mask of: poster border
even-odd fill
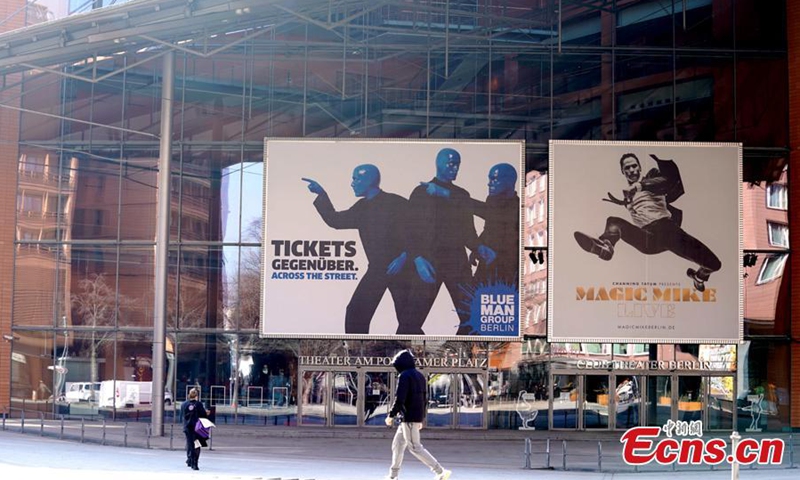
[[[524,246],[525,196],[526,171],[525,167],[526,153],[526,141],[522,139],[413,139],[374,137],[364,138],[314,138],[292,137],[264,137],[263,148],[262,219],[262,255],[260,273],[259,337],[274,339],[335,339],[358,340],[419,340],[476,342],[487,341],[522,342],[524,337],[522,317],[525,290],[522,285],[524,277]],[[265,331],[265,307],[267,299],[266,286],[267,255],[264,255],[263,243],[266,235],[268,221],[267,216],[269,144],[278,142],[331,143],[361,143],[394,144],[422,143],[447,146],[462,144],[503,144],[516,145],[519,149],[517,189],[519,198],[519,266],[518,277],[517,336],[443,335],[354,334],[315,334],[269,333]]]
[[[638,343],[663,344],[742,344],[744,335],[744,283],[743,278],[744,270],[742,258],[743,254],[743,171],[742,156],[743,144],[739,142],[700,142],[630,141],[588,140],[549,140],[548,153],[548,246],[555,242],[554,229],[555,222],[553,193],[556,167],[554,152],[556,145],[605,146],[659,147],[725,147],[737,149],[738,235],[738,338],[640,338],[618,337],[556,337],[553,332],[554,320],[553,288],[552,290],[554,271],[553,250],[548,247],[547,343]]]

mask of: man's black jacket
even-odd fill
[[[392,363],[399,374],[395,400],[389,413],[389,417],[395,417],[398,413],[402,414],[404,422],[423,422],[426,414],[427,400],[427,384],[424,375],[416,369],[413,355],[407,350],[403,350],[396,355]]]

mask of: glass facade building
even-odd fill
[[[525,1],[443,0],[394,2],[209,0],[181,17],[184,1],[140,0],[90,9],[73,1],[18,2],[7,14],[14,29],[0,35],[3,110],[13,112],[14,122],[3,124],[3,139],[15,148],[1,160],[16,199],[13,218],[0,227],[9,244],[0,253],[6,260],[2,333],[0,407],[118,418],[149,415],[154,402],[143,385],[153,381],[153,344],[156,319],[159,155],[165,119],[171,124],[171,160],[165,297],[166,323],[165,401],[168,418],[192,386],[200,385],[203,399],[234,421],[267,425],[380,426],[394,382],[391,368],[379,360],[409,346],[428,365],[431,428],[621,429],[640,424],[661,425],[667,419],[703,419],[708,429],[755,428],[776,432],[800,425],[800,411],[790,407],[800,388],[791,377],[789,202],[790,102],[787,4],[783,1],[529,0]],[[263,159],[264,138],[524,139],[527,147],[525,248],[547,250],[547,145],[550,139],[733,142],[743,143],[745,296],[743,345],[551,344],[547,342],[547,263],[525,257],[524,341],[496,342],[265,339],[259,336]],[[171,116],[163,113],[164,68],[172,69]],[[356,368],[329,359],[344,357],[372,362]],[[756,421],[748,409],[757,400],[763,412]],[[47,49],[33,45],[31,34],[53,45]]]

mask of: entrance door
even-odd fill
[[[677,411],[678,415],[677,420],[689,421],[705,421],[704,417],[703,406],[706,400],[705,395],[706,384],[704,377],[697,375],[678,375],[677,383],[678,387],[678,407]]]
[[[481,373],[460,373],[456,374],[458,390],[457,393],[459,400],[457,406],[457,427],[462,428],[484,428],[486,397],[485,399],[486,389],[485,375],[482,371]]]
[[[710,376],[705,378],[707,386],[706,397],[706,423],[704,423],[704,429],[711,430],[723,430],[728,431],[732,430],[735,424],[735,417],[737,410],[734,400],[735,384],[735,377],[732,375],[724,376]]]
[[[553,393],[550,405],[550,417],[552,422],[551,429],[579,429],[578,420],[579,420],[578,409],[579,381],[583,378],[579,374],[564,374],[555,374],[551,375],[551,382]]]
[[[613,378],[612,384],[616,385],[611,396],[611,401],[612,405],[614,428],[625,430],[639,425],[643,418],[642,412],[643,400],[642,386],[644,382],[644,377],[640,375],[632,374],[616,373]]]
[[[333,425],[338,426],[356,426],[359,424],[358,419],[358,407],[361,403],[361,397],[360,393],[366,390],[360,387],[359,376],[357,372],[351,371],[336,371],[331,373],[333,377],[332,406],[332,417]]]
[[[672,411],[676,409],[676,402],[677,396],[673,399],[673,388],[674,380],[671,375],[650,375],[646,377],[646,425],[662,427],[669,420],[674,419],[675,416]]]
[[[582,394],[580,397],[580,407],[583,424],[582,429],[609,429],[609,408],[610,404],[609,383],[609,376],[607,375],[585,375],[583,378],[583,385]]]
[[[486,408],[486,387],[487,372],[480,370],[475,371],[445,372],[423,372],[428,380],[428,397],[427,426],[431,428],[485,428]]]
[[[300,372],[301,384],[301,394],[299,404],[299,420],[301,425],[311,425],[326,426],[330,424],[330,397],[331,383],[330,379],[333,372],[314,370],[306,370]]]
[[[394,387],[391,382],[394,376],[390,371],[368,371],[363,373],[364,397],[363,406],[361,410],[362,425],[371,426],[385,427],[384,421],[391,407],[391,403],[394,397]]]

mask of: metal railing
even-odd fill
[[[86,443],[148,449],[157,448],[172,450],[183,449],[185,439],[182,428],[176,428],[174,423],[170,424],[165,436],[153,436],[150,423],[110,420],[104,417],[92,418],[11,408],[0,412],[1,417],[0,430],[49,437]],[[213,450],[213,428],[209,441],[209,448]]]
[[[523,462],[523,469],[552,469],[590,471],[621,472],[721,470],[731,470],[731,464],[727,463],[716,465],[680,465],[676,462],[666,465],[660,465],[654,462],[642,467],[628,465],[622,458],[622,444],[617,440],[573,440],[544,438],[529,438],[524,439]],[[755,462],[748,465],[736,465],[743,469],[757,469],[796,468],[800,467],[795,461],[795,451],[800,445],[800,439],[794,433],[780,435],[772,435],[768,438],[779,438],[784,441],[785,447],[781,465],[760,465]]]

